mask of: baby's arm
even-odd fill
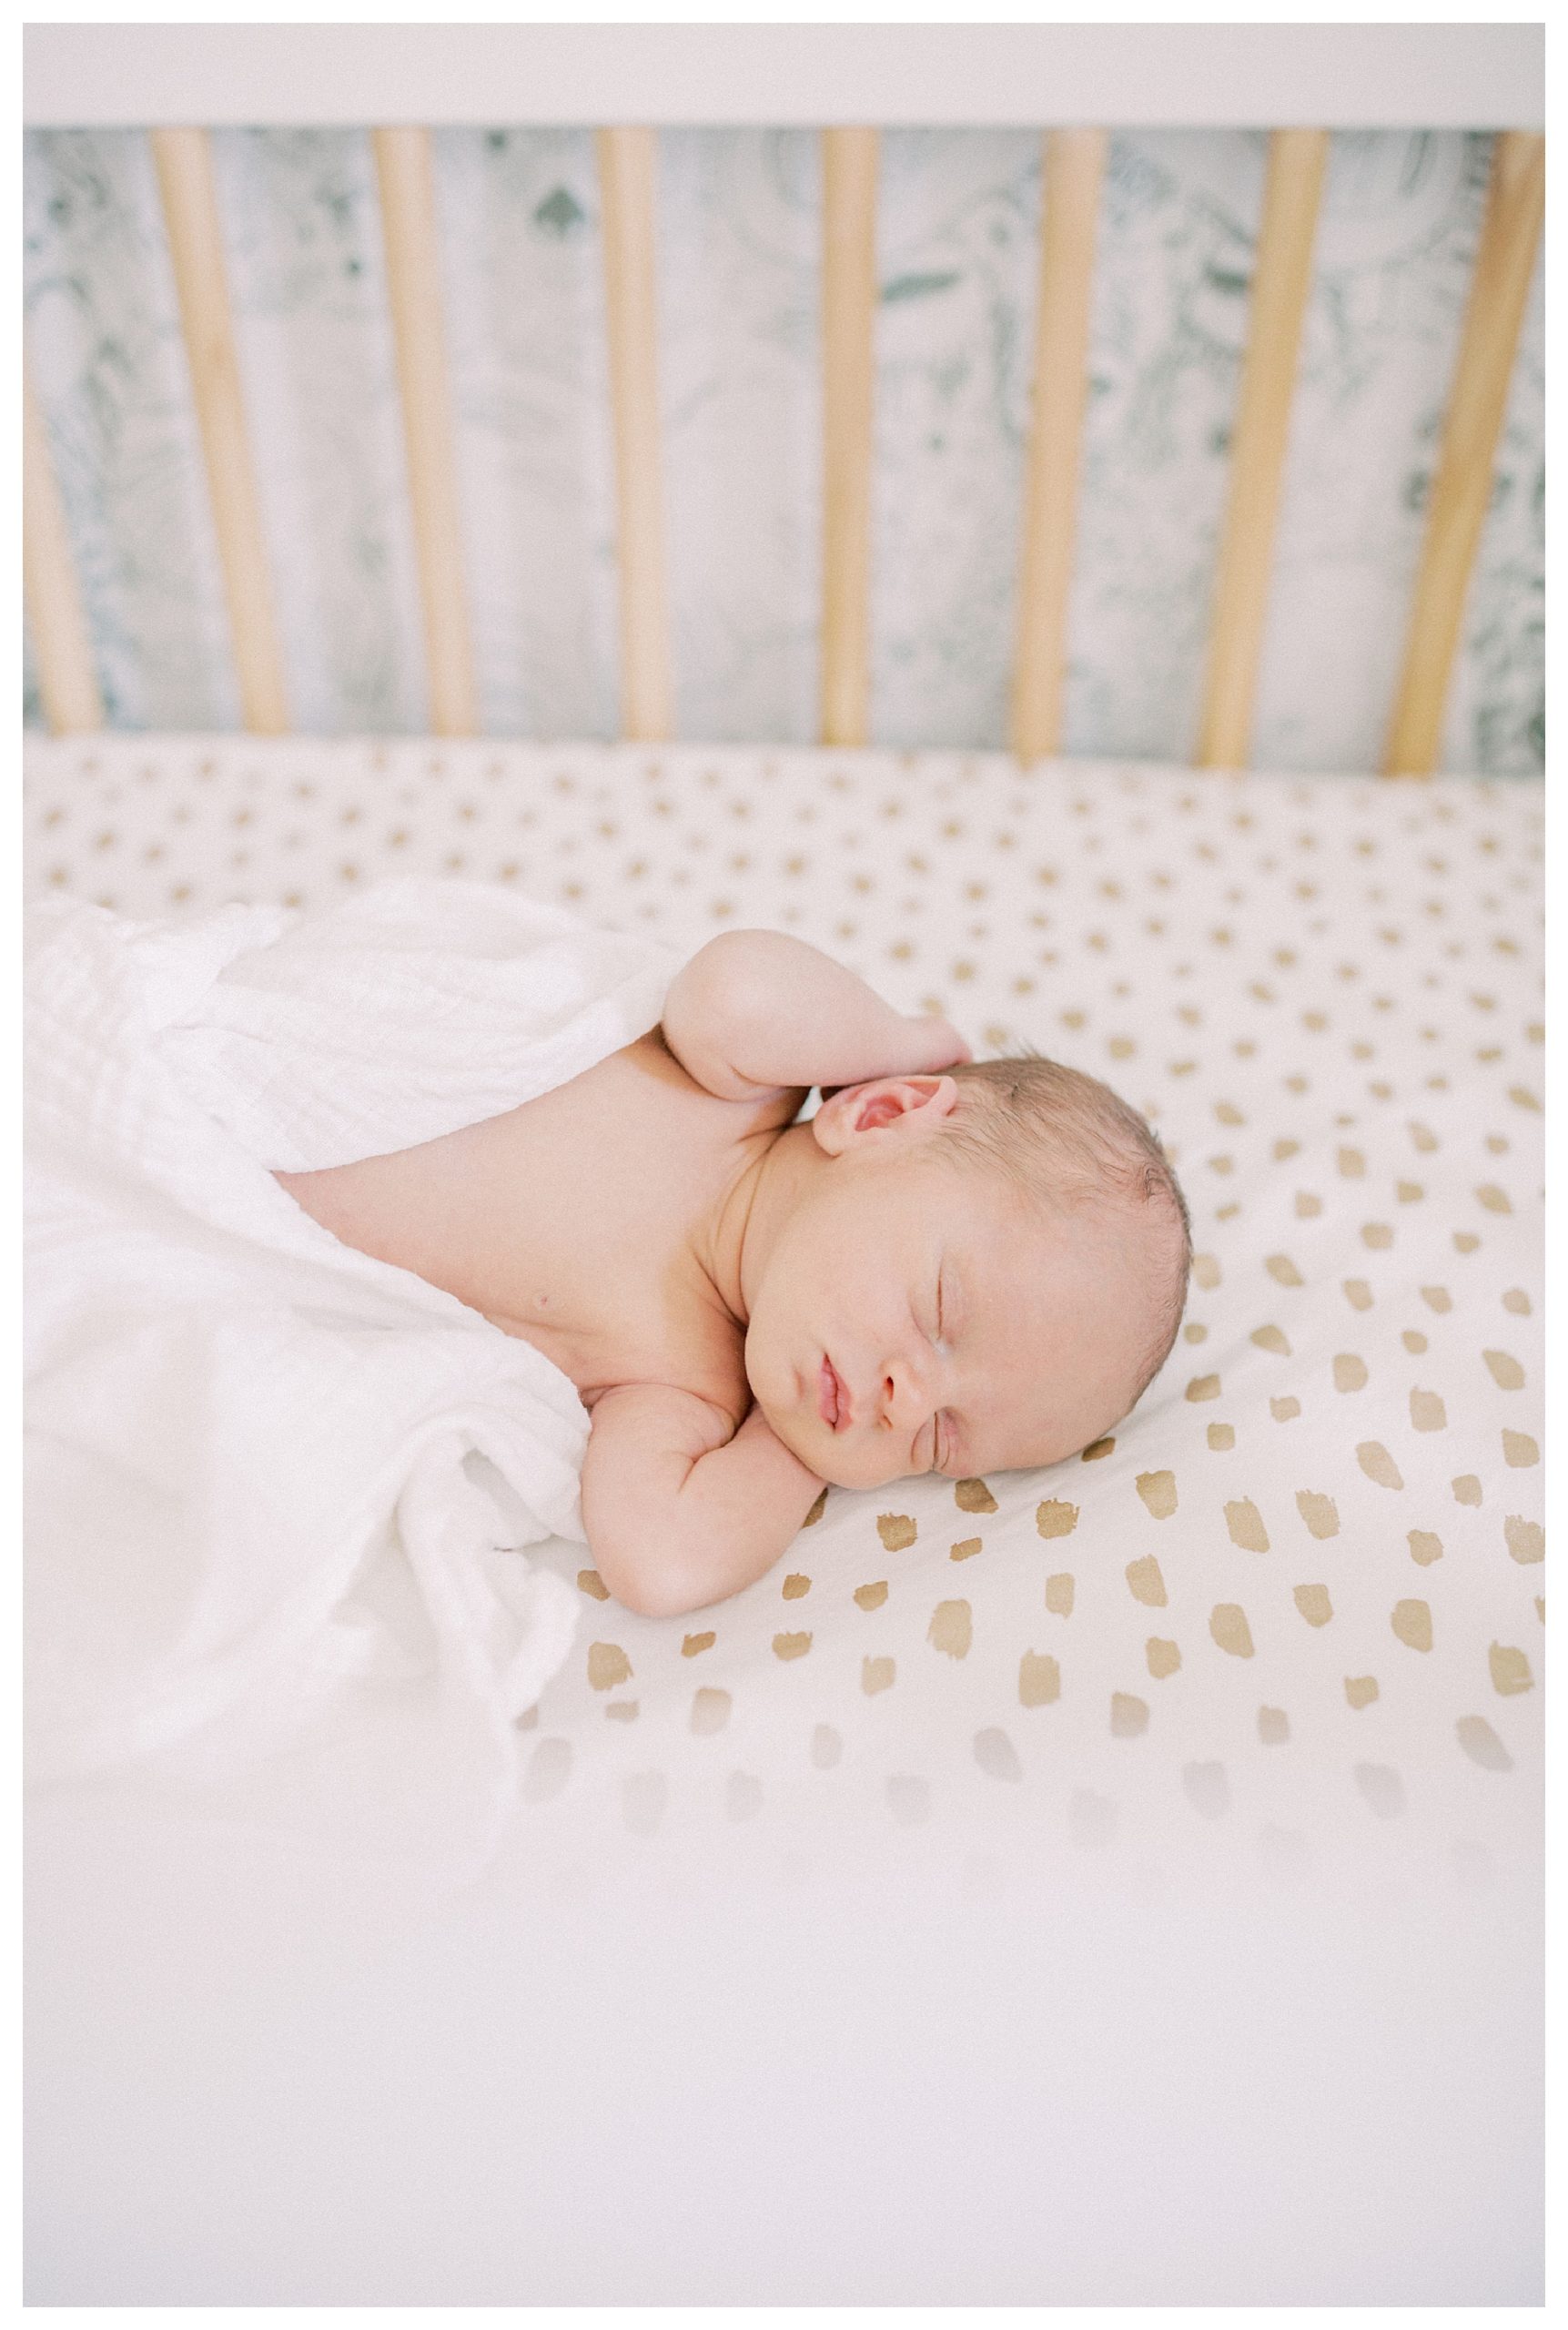
[[[698,1609],[733,1595],[767,1572],[787,1548],[824,1484],[786,1449],[754,1404],[737,1431],[717,1405],[690,1393],[658,1384],[633,1384],[602,1392],[595,1404],[582,1481],[582,1524],[600,1575],[616,1599],[642,1616],[670,1616]]]
[[[839,1087],[881,1077],[936,1072],[973,1057],[966,1041],[944,1018],[898,1013],[864,981],[817,948],[785,934],[758,928],[722,933],[693,956],[676,977],[666,998],[663,1024],[665,1042],[697,1083],[722,1098],[741,1099],[784,1088]]]

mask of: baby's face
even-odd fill
[[[1000,1470],[1048,1465],[1076,1454],[1127,1413],[1151,1330],[1148,1297],[1130,1252],[1078,1217],[1042,1224],[985,1176],[932,1160],[882,1164],[858,1156],[836,1159],[783,1228],[751,1309],[744,1359],[751,1387],[773,1431],[813,1472],[837,1485],[867,1489],[934,1470],[954,1479]]]

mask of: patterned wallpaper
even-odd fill
[[[661,357],[679,732],[692,740],[812,741],[819,526],[818,144],[807,131],[665,130],[659,146]],[[1333,137],[1302,356],[1255,733],[1255,761],[1290,772],[1375,767],[1403,642],[1404,620],[1484,198],[1489,137],[1388,131]],[[1041,141],[1030,131],[892,130],[884,136],[879,200],[873,737],[886,745],[991,745],[1004,742],[1034,309]],[[616,727],[613,531],[597,193],[591,132],[569,129],[437,132],[439,193],[463,510],[483,723],[498,734],[606,736]],[[1267,150],[1263,133],[1176,131],[1115,135],[1102,198],[1065,745],[1072,755],[1183,759],[1192,749]],[[254,129],[214,134],[237,324],[296,724],[314,733],[417,732],[426,722],[416,587],[371,157],[364,132]],[[25,292],[30,339],[112,722],[134,729],[238,725],[217,562],[150,157],[140,133],[46,131],[25,138]],[[1543,352],[1538,264],[1447,716],[1444,769],[1535,774],[1543,765]],[[40,718],[29,646],[26,717]]]

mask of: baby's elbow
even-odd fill
[[[680,1616],[703,1606],[705,1597],[678,1557],[663,1556],[642,1547],[634,1554],[594,1552],[598,1575],[612,1597],[625,1609],[637,1616],[655,1619]]]

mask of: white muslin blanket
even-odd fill
[[[46,1783],[152,1773],[177,1792],[211,1788],[284,1828],[299,1821],[393,1857],[482,1858],[511,1804],[519,1747],[514,1727],[571,1650],[578,1596],[517,1548],[552,1535],[582,1540],[579,1485],[590,1421],[572,1381],[541,1353],[416,1276],[346,1247],[308,1216],[271,1177],[406,1148],[501,1112],[571,1079],[657,1024],[681,952],[487,885],[424,881],[384,885],[322,915],[235,906],[184,923],[137,923],[89,905],[49,904],[30,919],[27,950],[27,1730],[33,1778]]]

